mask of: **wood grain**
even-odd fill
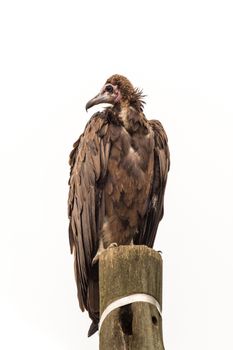
[[[100,297],[100,312],[101,314],[110,303],[122,297],[137,293],[145,293],[151,295],[159,302],[162,308],[162,259],[159,253],[145,246],[122,246],[110,249],[103,253],[100,258],[99,275]],[[150,304],[142,302],[136,302],[136,303],[116,309],[110,313],[104,321],[100,331],[100,350],[128,350],[132,349],[137,350],[164,350],[162,332],[162,319],[156,307]]]

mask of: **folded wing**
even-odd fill
[[[164,130],[162,125],[159,121],[155,120],[150,120],[149,123],[153,130],[154,134],[155,147],[154,148],[154,174],[152,187],[150,195],[150,199],[148,208],[147,213],[145,217],[139,230],[139,234],[135,242],[137,244],[143,244],[153,248],[154,241],[159,223],[163,216],[164,206],[164,195],[167,179],[167,175],[169,170],[170,164],[170,159],[167,136]]]
[[[102,185],[106,176],[107,166],[110,148],[110,143],[107,132],[108,126],[101,113],[97,113],[91,119],[87,125],[84,132],[80,137],[78,141],[74,144],[74,148],[70,155],[70,160],[71,170],[69,184],[68,212],[70,221],[69,228],[70,249],[74,256],[74,265],[78,294],[79,303],[81,310],[87,309],[92,319],[98,318],[99,307],[96,296],[93,293],[93,284],[95,270],[92,266],[92,260],[95,255],[98,248],[98,236],[99,228],[102,227],[105,212]]]

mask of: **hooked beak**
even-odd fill
[[[86,111],[90,108],[94,106],[95,105],[102,103],[107,103],[114,104],[114,97],[107,92],[108,91],[103,92],[101,91],[100,93],[89,101],[87,102],[86,107]]]

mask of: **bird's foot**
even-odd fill
[[[100,249],[102,250],[98,250],[92,261],[92,265],[96,264],[99,260],[100,255],[106,250],[104,249]]]
[[[106,249],[101,246],[101,248],[99,248],[97,252],[92,261],[92,265],[96,264],[99,260],[100,255],[106,250],[109,249],[113,248],[118,246],[118,244],[114,242],[115,243],[111,243]]]
[[[131,247],[132,246],[134,245],[133,238],[130,243]]]
[[[108,249],[115,248],[113,247],[118,247],[118,244],[115,242],[111,243],[107,248]]]

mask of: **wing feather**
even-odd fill
[[[91,313],[90,307],[97,302],[89,299],[94,297],[92,292],[88,290],[91,278],[92,268],[92,260],[96,253],[98,246],[98,231],[104,219],[104,209],[103,192],[98,182],[104,181],[107,170],[107,166],[110,149],[110,143],[108,135],[108,125],[106,120],[101,113],[97,113],[91,119],[87,125],[84,132],[75,144],[70,156],[70,160],[71,170],[69,184],[70,188],[69,192],[68,207],[68,212],[70,221],[69,230],[69,236],[71,251],[74,255],[75,274],[77,286],[79,303],[81,310],[87,309]],[[91,314],[93,318],[96,316]]]
[[[148,210],[144,220],[139,231],[139,235],[137,239],[137,244],[144,244],[150,247],[153,247],[154,242],[157,230],[159,223],[163,216],[164,204],[164,194],[167,180],[167,176],[170,166],[170,157],[168,145],[168,141],[167,136],[162,125],[159,121],[155,120],[150,120],[149,123],[154,133],[154,139],[155,143],[154,152],[154,171],[152,187],[150,195],[150,200]]]

